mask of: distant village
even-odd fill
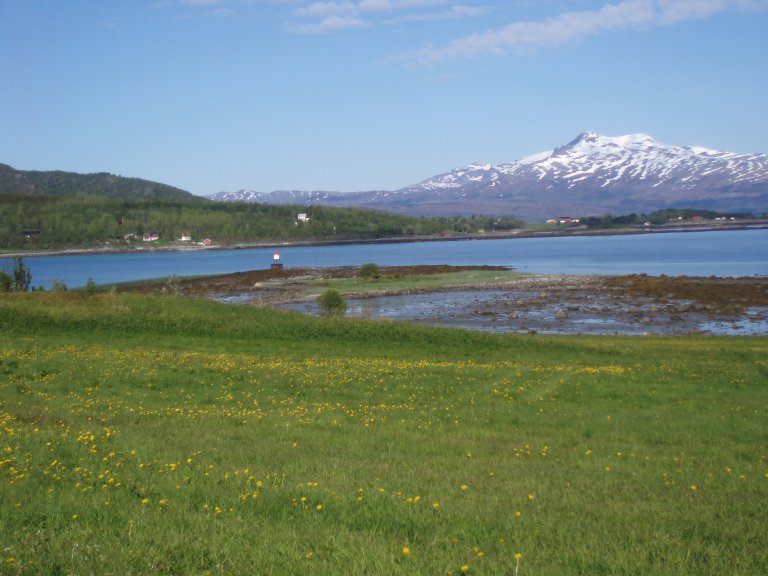
[[[186,231],[175,241],[186,244],[208,247],[213,245],[212,239],[208,238],[194,242],[190,232]],[[162,239],[159,233],[153,232],[141,234],[141,240],[146,243],[158,242]],[[295,222],[296,226],[300,223],[307,224],[310,220],[308,213],[298,213]],[[123,235],[122,239],[128,242],[137,241],[139,238],[137,234],[129,233]]]

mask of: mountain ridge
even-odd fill
[[[533,220],[568,214],[579,216],[650,212],[658,209],[687,207],[721,211],[762,213],[768,211],[768,155],[725,152],[697,146],[678,146],[663,144],[644,132],[613,137],[585,131],[569,142],[552,150],[526,156],[513,162],[500,164],[472,163],[397,190],[342,193],[327,191],[221,192],[207,197],[214,200],[344,206],[385,210],[413,216],[490,215],[512,215]]]

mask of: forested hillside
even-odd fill
[[[143,243],[144,234],[156,234],[158,238],[153,244],[176,242],[183,236],[191,238],[187,242],[199,242],[207,238],[216,244],[265,241],[338,240],[383,238],[401,236],[465,233],[494,228],[498,230],[515,228],[522,223],[512,219],[476,218],[413,218],[388,213],[347,208],[314,207],[213,202],[197,197],[184,201],[117,200],[100,196],[42,196],[0,195],[0,249],[44,250],[70,247],[127,246]],[[299,214],[306,214],[306,221],[299,220]]]
[[[0,195],[41,195],[64,196],[79,194],[94,194],[117,199],[151,199],[182,200],[196,198],[192,193],[167,185],[142,179],[118,176],[107,173],[84,174],[60,171],[21,171],[0,163]]]

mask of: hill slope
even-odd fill
[[[185,200],[198,198],[189,192],[167,185],[137,178],[122,177],[107,173],[84,174],[60,171],[22,171],[0,163],[0,195],[31,195],[62,196],[78,194],[98,195],[116,199]]]

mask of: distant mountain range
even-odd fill
[[[644,134],[608,137],[587,131],[563,146],[506,164],[472,164],[395,191],[374,191],[347,193],[316,191],[278,191],[265,193],[245,190],[212,194],[209,198],[221,201],[238,201],[281,204],[325,205],[375,209],[416,216],[485,215],[512,215],[534,221],[560,216],[644,213],[666,208],[697,208],[729,212],[746,212],[760,214],[768,212],[768,154],[740,154],[690,146],[681,147],[663,144]]]
[[[107,173],[98,173],[84,174],[60,171],[27,171],[17,170],[5,164],[0,164],[0,195],[34,195],[57,196],[80,194],[91,194],[117,199],[175,200],[181,201],[199,199],[195,195],[175,187],[142,179],[119,176]]]

